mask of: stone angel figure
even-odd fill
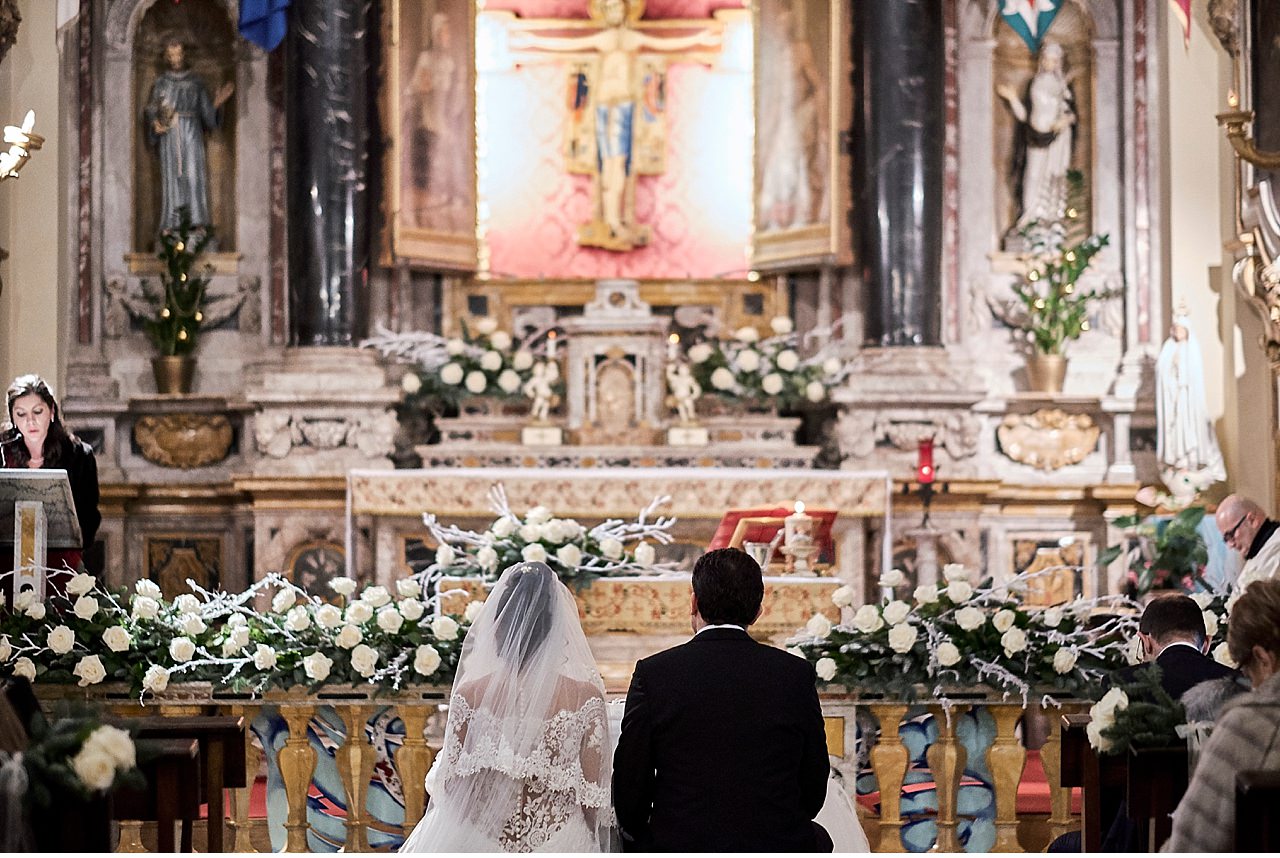
[[[667,363],[666,376],[670,396],[669,401],[675,405],[680,422],[686,424],[693,424],[696,420],[695,402],[702,393],[702,387],[693,376],[689,366],[685,361]]]
[[[530,378],[523,385],[523,392],[531,401],[530,415],[536,423],[549,423],[549,413],[555,402],[554,384],[559,378],[558,364],[551,360],[544,360],[534,364]]]

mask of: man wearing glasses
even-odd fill
[[[1280,523],[1269,518],[1257,503],[1240,495],[1232,494],[1223,500],[1216,512],[1216,523],[1226,545],[1243,555],[1246,561],[1235,587],[1236,592],[1242,592],[1252,581],[1275,578],[1280,567],[1280,539],[1275,536]]]

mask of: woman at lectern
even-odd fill
[[[60,408],[49,384],[36,374],[17,377],[6,393],[8,421],[0,435],[0,466],[9,468],[62,469],[67,471],[82,537],[81,550],[49,552],[48,565],[57,568],[65,564],[75,571],[82,566],[82,551],[93,545],[101,520],[96,462],[91,447],[69,432],[62,421]]]

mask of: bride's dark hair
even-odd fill
[[[498,601],[495,622],[498,654],[509,661],[513,661],[523,668],[545,643],[551,628],[552,618],[552,597],[557,579],[550,567],[543,563],[527,562],[521,564],[511,575]]]

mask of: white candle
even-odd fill
[[[548,333],[547,350],[547,357],[550,359],[554,359],[556,355],[556,333],[552,331]]]

